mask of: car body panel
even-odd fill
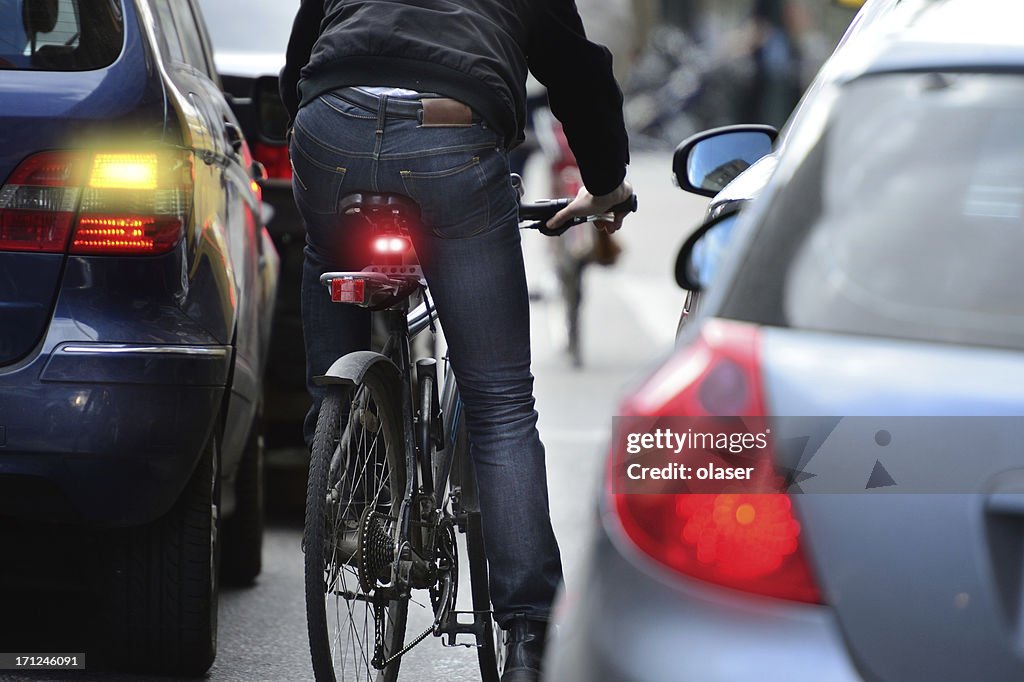
[[[707,681],[756,680],[787,682],[828,680],[834,682],[862,679],[846,654],[843,637],[833,612],[829,607],[788,603],[765,598],[758,599],[672,574],[633,548],[603,499],[600,515],[595,515],[582,574],[560,597],[555,614],[558,629],[552,637],[544,667],[546,680],[621,682],[693,680]]]
[[[301,427],[310,404],[305,382],[305,350],[303,342],[299,291],[304,260],[305,227],[294,201],[290,178],[270,178],[263,182],[264,219],[280,258],[281,283],[278,289],[269,354],[272,359],[267,368],[266,425],[268,447],[303,447]],[[264,141],[261,136],[252,97],[257,78],[276,78],[284,64],[289,29],[298,7],[298,1],[262,0],[255,4],[229,0],[200,0],[199,4],[209,24],[216,68],[226,92],[230,93],[247,138],[256,143],[280,146],[281,141]],[[265,31],[253,31],[252,25],[270,22],[274,25]],[[247,16],[233,23],[224,20],[245,11]]]
[[[812,417],[860,416],[859,428],[884,430],[890,440],[857,449],[824,447],[800,468],[816,477],[800,484],[805,494],[793,497],[821,586],[836,612],[853,654],[872,675],[884,679],[1004,679],[1024,675],[1024,652],[1020,651],[1019,573],[1006,563],[1015,563],[1020,544],[1020,509],[990,509],[988,499],[997,491],[1024,501],[1023,461],[1017,445],[1024,436],[1024,353],[772,328],[762,328],[761,369],[771,413]],[[891,494],[862,492],[879,464],[894,481]],[[824,494],[850,484],[852,494]],[[920,637],[902,636],[909,632],[928,634]]]
[[[0,491],[0,516],[95,525],[132,525],[150,522],[165,513],[180,495],[210,437],[221,439],[221,475],[230,481],[236,471],[260,398],[279,257],[260,220],[260,200],[251,175],[252,158],[244,142],[235,150],[229,138],[230,124],[238,125],[212,74],[169,56],[166,31],[148,0],[124,0],[125,50],[108,68],[80,72],[0,71],[0,116],[15,124],[17,148],[4,144],[0,154],[3,178],[27,154],[46,149],[117,149],[127,145],[191,151],[193,168],[192,205],[182,238],[169,252],[156,256],[109,256],[0,254],[0,262],[9,265],[0,276],[0,308],[29,304],[45,322],[16,361],[0,368]],[[175,11],[197,13],[192,2],[174,3]],[[203,63],[209,60],[209,51],[199,39]]]
[[[140,40],[128,30],[120,58],[104,69],[68,72],[28,70],[0,70],[0,182],[8,177],[25,158],[43,150],[80,148],[93,140],[129,137],[145,141],[159,141],[164,132],[164,96],[159,82],[153,79],[153,67]],[[42,254],[30,252],[0,252],[0,329],[17,330],[0,341],[0,366],[20,360],[33,349],[42,336],[53,308],[65,258],[63,254]],[[115,83],[127,95],[121,98],[93,96]],[[51,96],[38,96],[45,91]]]

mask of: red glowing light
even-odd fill
[[[376,237],[374,244],[374,249],[377,253],[384,254],[400,254],[406,252],[410,246],[408,240],[402,237],[386,236]]]

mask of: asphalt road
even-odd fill
[[[697,223],[707,201],[685,194],[672,186],[670,176],[671,154],[663,152],[636,154],[629,175],[640,198],[641,209],[618,235],[625,250],[615,268],[592,268],[587,272],[583,328],[584,368],[575,371],[562,351],[565,335],[560,308],[554,300],[545,247],[540,234],[523,234],[532,291],[550,294],[534,304],[532,324],[537,401],[542,439],[546,443],[553,524],[561,545],[567,583],[571,585],[582,554],[616,404],[623,392],[670,350],[683,296],[670,275],[676,252],[686,233]],[[221,593],[219,654],[206,678],[219,681],[311,680],[303,598],[301,529],[301,481],[275,470],[278,478],[273,484],[274,508],[266,537],[263,572],[256,586],[245,589],[224,589]],[[5,597],[0,593],[0,612],[8,625],[18,623],[18,643],[40,652],[77,641],[74,611],[82,606],[73,596],[61,597],[44,606],[13,590]],[[442,647],[439,641],[430,637],[410,653],[402,667],[408,679],[456,682],[478,680],[474,650]],[[0,672],[0,680],[141,680],[139,676],[88,671],[16,675]],[[416,609],[418,618],[409,620],[410,636],[424,630],[429,622],[424,609]],[[11,650],[0,640],[0,653]],[[468,597],[468,586],[460,592]]]

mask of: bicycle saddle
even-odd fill
[[[341,212],[346,215],[362,214],[372,218],[376,216],[403,219],[409,221],[418,221],[420,217],[420,208],[413,200],[401,195],[390,193],[369,193],[361,192],[349,194],[341,199],[340,206]]]

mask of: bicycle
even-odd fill
[[[410,341],[425,330],[435,330],[436,315],[409,240],[409,230],[420,214],[415,202],[398,195],[362,193],[341,200],[342,220],[369,226],[377,261],[359,272],[327,272],[320,277],[335,302],[371,308],[384,318],[388,336],[381,351],[357,351],[339,358],[316,383],[329,389],[319,414],[311,456],[304,535],[306,610],[313,668],[317,680],[354,679],[396,680],[403,655],[430,635],[442,638],[445,645],[476,647],[483,682],[497,682],[500,672],[498,633],[492,614],[477,490],[458,390],[447,358],[441,386],[434,357],[411,359]],[[520,205],[520,225],[554,237],[586,219],[576,219],[554,231],[543,224],[571,200],[563,199]],[[406,643],[408,612],[414,589],[428,592],[432,622],[430,627]],[[459,535],[465,535],[471,590],[471,611],[457,611]],[[637,210],[634,198],[613,210]]]

